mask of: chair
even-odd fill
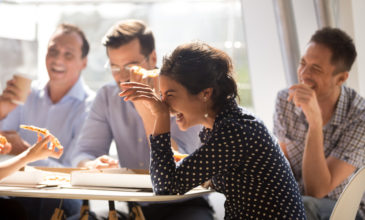
[[[359,206],[360,202],[365,191],[365,167],[363,167],[358,170],[350,180],[337,201],[333,210],[331,214],[330,220],[355,219]]]

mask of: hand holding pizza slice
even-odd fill
[[[0,135],[0,145],[4,146],[7,142],[7,140],[4,136]]]
[[[11,150],[11,145],[4,136],[0,135],[0,154],[6,154],[10,152]]]
[[[43,138],[39,135],[41,134],[45,137],[50,135],[52,138],[51,142],[52,144],[52,149],[56,148],[60,150],[64,149],[62,148],[64,147],[60,144],[59,140],[46,129],[44,128],[40,128],[35,126],[27,125],[20,125],[20,129],[21,128],[29,130],[36,132],[37,132],[38,140],[39,141]]]

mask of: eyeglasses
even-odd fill
[[[111,61],[107,60],[104,66],[104,68],[111,72],[114,75],[121,75],[123,77],[128,77],[130,75],[130,71],[131,67],[136,65],[139,66],[145,62],[146,61],[148,61],[148,57],[144,57],[144,59],[142,61],[138,62],[130,63],[123,66],[122,68],[118,66],[111,66],[110,62]]]

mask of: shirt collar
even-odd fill
[[[87,96],[87,92],[85,91],[89,90],[89,89],[84,82],[81,76],[79,78],[75,84],[73,86],[60,101],[61,102],[66,99],[71,98],[73,98],[81,101],[85,99],[85,96]],[[49,97],[48,93],[48,89],[49,83],[47,83],[43,88],[40,94],[40,96],[45,96]]]

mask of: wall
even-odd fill
[[[356,76],[357,81],[354,81],[353,84],[357,84],[358,88],[358,90],[363,97],[365,97],[365,40],[364,42],[365,36],[365,28],[364,24],[365,16],[364,12],[365,10],[365,1],[361,0],[352,0],[352,5],[353,31],[353,35],[355,42],[358,54],[357,61],[357,73],[356,71],[357,78]]]
[[[253,96],[254,109],[257,115],[263,120],[270,130],[272,127],[272,119],[274,108],[276,95],[278,91],[288,86],[286,83],[277,30],[273,6],[273,1],[261,0],[252,1],[250,0],[242,0],[242,5],[243,17],[246,33],[247,49]],[[364,97],[365,93],[365,30],[363,22],[365,19],[365,1],[361,0],[343,1],[341,0],[333,2],[336,6],[334,10],[336,18],[335,25],[344,30],[354,39],[358,54],[357,60],[352,69],[350,75],[347,85],[355,89]],[[317,30],[317,26],[314,8],[313,1],[297,1],[293,0],[293,8],[296,21],[296,26],[298,33],[298,38],[301,54],[304,52],[305,47],[313,33]]]
[[[272,119],[274,108],[276,95],[279,90],[285,88],[285,78],[276,24],[272,1],[262,0],[242,0],[242,4],[243,16],[246,33],[246,41],[250,73],[254,107],[256,113],[265,123],[269,129],[272,129]]]

